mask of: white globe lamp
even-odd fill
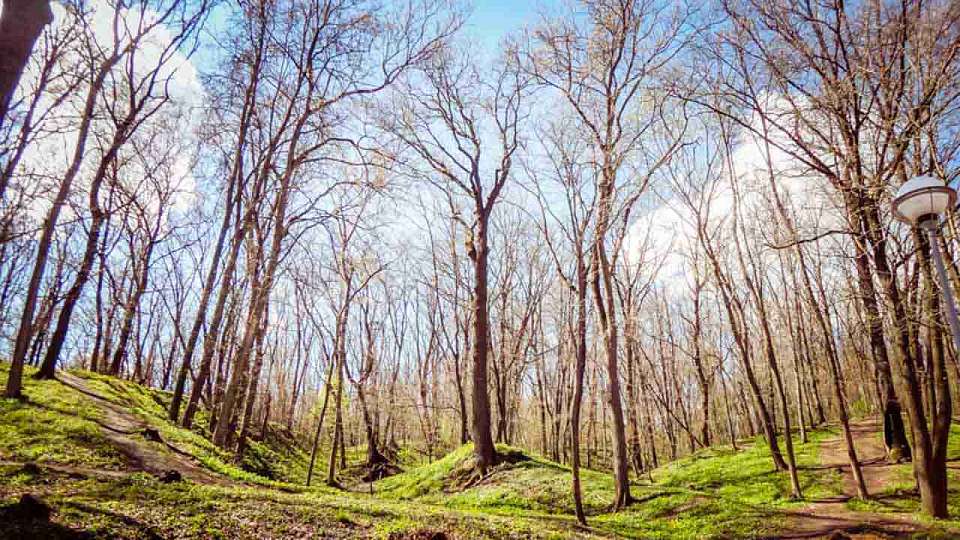
[[[960,327],[952,289],[948,278],[938,240],[939,218],[955,205],[957,198],[957,192],[940,180],[929,176],[917,176],[904,183],[899,189],[892,203],[893,216],[900,221],[923,228],[928,233],[931,254],[934,261],[950,327],[956,350],[960,351]]]

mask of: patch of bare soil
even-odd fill
[[[448,540],[451,538],[444,532],[424,529],[412,532],[404,533],[391,533],[388,540]]]
[[[879,539],[912,538],[915,533],[925,529],[913,514],[860,512],[848,509],[845,502],[857,495],[856,484],[853,477],[846,451],[846,445],[842,433],[835,438],[822,442],[820,449],[821,468],[836,469],[842,474],[844,495],[827,499],[815,500],[801,510],[790,511],[785,530],[775,538],[819,538],[868,540]],[[879,419],[869,419],[851,423],[851,431],[868,494],[876,494],[894,482],[895,464],[888,463],[882,439],[882,427]]]
[[[202,467],[195,457],[164,440],[159,432],[121,406],[91,390],[83,379],[62,371],[57,374],[57,381],[82,393],[103,410],[104,417],[99,423],[107,439],[124,454],[129,463],[128,470],[147,472],[165,481],[176,481],[180,479],[186,479],[197,483],[223,485],[237,485],[238,483],[213,473]],[[78,468],[75,472],[82,472]]]

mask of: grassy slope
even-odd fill
[[[630,537],[694,537],[720,535],[750,536],[775,531],[781,520],[776,510],[801,505],[788,499],[789,486],[786,474],[774,472],[765,445],[755,444],[740,452],[721,447],[705,450],[661,468],[653,473],[653,482],[636,483],[631,491],[641,502],[620,513],[605,513],[613,500],[614,486],[610,475],[588,470],[582,472],[585,509],[592,527]],[[436,462],[378,482],[375,491],[382,498],[417,501],[459,509],[479,510],[498,515],[537,515],[568,519],[573,510],[569,468],[534,456],[517,464],[505,466],[479,485],[460,492],[447,480],[470,460],[471,448],[468,444]],[[807,497],[835,496],[841,489],[838,472],[811,469],[800,472]],[[809,444],[796,444],[800,465],[816,465],[818,441],[831,435],[825,431],[813,433]]]
[[[73,465],[118,470],[123,468],[125,461],[122,455],[108,444],[98,423],[103,417],[103,411],[92,404],[79,393],[71,391],[64,391],[60,383],[53,381],[37,381],[27,379],[25,393],[29,399],[29,404],[0,398],[0,460],[49,462]],[[6,378],[7,365],[0,363],[0,377]]]
[[[57,463],[99,468],[122,469],[125,462],[123,456],[109,445],[100,426],[106,423],[104,411],[81,393],[56,381],[35,381],[28,375],[34,372],[28,366],[25,393],[29,399],[27,403],[5,400],[0,402],[0,459]],[[78,371],[72,373],[83,379],[92,391],[118,405],[158,431],[164,440],[196,457],[206,468],[237,480],[269,485],[274,480],[300,483],[306,475],[307,454],[288,444],[273,445],[251,441],[243,468],[234,464],[230,456],[211,443],[205,427],[207,423],[206,413],[200,410],[194,430],[186,430],[167,421],[166,412],[171,397],[169,393],[94,373]],[[7,366],[0,363],[0,374],[4,379]]]
[[[202,426],[191,432],[171,424],[164,417],[169,394],[105,376],[76,371],[92,391],[127,410],[160,432],[165,441],[195,456],[205,467],[243,484],[236,487],[208,486],[186,482],[165,484],[144,473],[111,475],[107,472],[129,470],[130,462],[104,437],[101,425],[109,423],[104,411],[83,394],[56,381],[35,381],[29,368],[25,380],[26,403],[0,398],[0,463],[0,534],[0,538],[48,537],[73,538],[77,529],[101,538],[301,538],[310,536],[395,538],[429,528],[469,538],[545,538],[570,536],[568,523],[545,524],[535,519],[490,516],[478,511],[456,511],[413,502],[380,500],[364,494],[343,492],[324,487],[302,488],[307,457],[299,448],[253,444],[255,463],[245,462],[247,469],[269,468],[275,480],[243,469],[207,440]],[[13,504],[24,492],[39,495],[56,510],[51,524],[18,525],[8,519]],[[40,473],[23,469],[22,462],[40,463]],[[145,440],[141,443],[169,453],[165,446]],[[0,363],[0,381],[6,378],[6,365]],[[202,413],[196,424],[206,424]],[[57,470],[65,465],[77,470]]]
[[[499,469],[478,485],[462,491],[451,485],[451,475],[468,464],[472,450],[466,445],[439,460],[375,483],[376,496],[335,491],[324,487],[302,488],[307,456],[279,433],[267,444],[256,444],[243,468],[208,441],[204,428],[188,431],[166,422],[165,409],[170,394],[107,377],[80,372],[88,387],[155,427],[166,441],[190,453],[206,467],[247,485],[239,487],[204,486],[188,483],[163,484],[142,473],[110,477],[43,470],[39,474],[25,472],[19,464],[0,465],[0,506],[11,503],[24,492],[38,493],[57,509],[53,523],[90,531],[99,536],[148,537],[301,537],[320,530],[326,536],[392,537],[425,528],[448,531],[463,537],[556,537],[618,534],[629,537],[691,537],[760,535],[775,532],[784,519],[782,511],[803,505],[788,499],[789,487],[786,474],[774,472],[762,440],[738,452],[724,446],[701,451],[654,471],[652,483],[646,479],[633,485],[633,493],[641,502],[618,514],[605,512],[614,496],[611,475],[585,469],[582,476],[590,530],[578,530],[572,520],[569,468],[535,456]],[[55,381],[26,379],[27,404],[0,399],[0,461],[63,464],[92,469],[123,471],[130,466],[103,435],[104,412],[82,394]],[[800,471],[808,499],[839,494],[840,476],[835,470],[810,468]],[[801,467],[818,464],[818,441],[836,434],[821,431],[812,433],[810,444],[796,444]],[[897,496],[870,503],[870,510],[914,510],[916,498]],[[903,486],[892,486],[889,492],[910,487],[909,465],[903,466]],[[951,457],[960,457],[960,431],[951,440]],[[960,495],[950,509],[960,515]],[[0,378],[5,377],[5,366],[0,363]],[[197,425],[207,424],[202,413]]]
[[[287,443],[278,432],[272,431],[268,441],[275,444],[251,441],[243,466],[239,467],[232,462],[232,457],[211,443],[206,426],[208,422],[206,411],[201,410],[197,413],[194,430],[187,430],[169,422],[165,417],[172,395],[168,392],[149,388],[111,377],[89,372],[72,372],[85,380],[88,387],[96,393],[120,405],[150,426],[158,430],[164,440],[196,457],[206,468],[234,479],[268,485],[273,480],[284,482],[301,483],[305,477],[309,456],[294,445]]]

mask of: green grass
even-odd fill
[[[122,469],[126,463],[125,457],[113,447],[104,435],[102,426],[108,425],[103,410],[84,394],[57,381],[37,381],[32,376],[36,370],[27,365],[24,376],[25,402],[0,398],[0,460],[24,462],[53,463],[94,468]],[[263,442],[251,441],[242,463],[236,464],[232,454],[219,448],[210,441],[206,426],[208,419],[206,411],[200,408],[192,431],[167,421],[167,410],[171,397],[170,393],[92,372],[73,371],[93,393],[120,407],[159,432],[164,441],[193,456],[206,468],[235,480],[287,488],[304,483],[309,456],[292,441],[280,435],[274,427]],[[9,364],[0,364],[0,378],[5,379]],[[158,443],[146,443],[165,451],[170,451]]]
[[[25,394],[28,401],[24,402],[16,400],[0,398],[0,459],[20,462],[59,463],[68,465],[115,469],[121,469],[125,463],[123,455],[110,445],[103,435],[99,422],[102,418],[102,411],[76,392],[61,391],[62,385],[55,381],[36,381],[31,377],[35,370],[27,366],[25,373]],[[0,380],[5,380],[8,369],[8,364],[0,364]]]
[[[607,513],[614,498],[614,485],[610,474],[586,469],[581,472],[585,510],[592,526],[624,536],[639,538],[664,537],[752,536],[775,531],[782,521],[778,510],[797,507],[805,503],[791,500],[789,479],[786,473],[774,471],[766,444],[760,439],[745,449],[736,452],[727,446],[703,450],[653,471],[653,483],[636,483],[631,487],[633,495],[640,502],[617,514]],[[503,516],[538,515],[544,517],[568,519],[573,512],[570,468],[527,453],[523,461],[498,467],[483,483],[461,491],[451,479],[459,469],[470,466],[473,446],[465,445],[439,460],[376,483],[377,497],[413,501],[460,510],[476,510]],[[819,443],[835,433],[825,430],[811,433],[807,444],[794,443],[805,497],[816,498],[839,494],[843,489],[837,471],[816,468],[819,462]],[[519,452],[506,446],[498,446],[500,452]]]
[[[410,502],[384,501],[359,494],[320,490],[303,493],[290,493],[256,487],[226,487],[198,485],[184,482],[165,484],[148,475],[135,474],[123,479],[74,478],[49,472],[36,476],[26,475],[18,467],[0,466],[0,520],[26,486],[57,510],[50,523],[5,522],[0,537],[51,537],[66,527],[83,530],[91,538],[292,538],[314,537],[318,534],[324,538],[399,538],[418,531],[442,531],[460,538],[569,538],[575,535],[568,522],[544,523],[536,519],[517,517],[506,518],[474,512],[463,512]],[[576,537],[593,537],[578,532]]]
[[[492,474],[488,480],[468,490],[461,490],[448,479],[459,469],[470,466],[473,449],[472,443],[460,447],[441,459],[399,475],[377,482],[375,490],[379,497],[410,500],[414,499],[461,509],[484,509],[506,514],[515,514],[522,511],[556,514],[573,514],[574,504],[570,490],[572,476],[569,467],[552,462],[535,455],[523,453],[525,459],[516,463],[504,466]],[[580,473],[586,513],[599,513],[609,507],[614,497],[614,487],[611,475],[585,469]],[[502,453],[523,451],[499,444],[498,451]]]
[[[232,487],[198,485],[188,482],[164,484],[141,472],[121,477],[68,475],[49,469],[28,473],[19,465],[0,465],[0,520],[22,492],[38,493],[57,510],[51,526],[81,529],[95,537],[296,538],[322,533],[325,537],[401,538],[416,531],[443,531],[463,538],[557,538],[614,535],[631,538],[755,537],[782,532],[786,512],[806,504],[791,499],[788,474],[775,471],[762,437],[736,451],[727,445],[705,449],[663,466],[630,487],[636,503],[617,513],[608,512],[615,495],[611,474],[587,469],[580,473],[590,529],[578,528],[573,518],[570,468],[516,448],[498,445],[498,451],[514,458],[492,470],[482,481],[464,490],[463,479],[473,468],[473,446],[463,445],[436,461],[416,466],[417,457],[409,448],[401,450],[406,472],[374,483],[375,495],[339,491],[326,487],[302,488],[309,456],[298,441],[279,426],[272,426],[263,441],[252,441],[242,464],[209,441],[206,412],[200,411],[193,430],[182,429],[165,419],[171,394],[94,373],[75,372],[93,392],[157,429],[165,441],[192,455],[208,469],[246,484]],[[56,381],[35,381],[29,368],[24,382],[28,401],[0,400],[0,460],[72,465],[94,469],[124,470],[129,465],[103,435],[104,412],[87,396]],[[809,443],[795,442],[801,485],[808,501],[842,493],[841,476],[834,468],[818,467],[820,442],[839,435],[833,430],[811,431]],[[848,503],[853,509],[881,512],[914,512],[919,506],[916,496],[904,492],[913,487],[909,464],[897,469],[898,480],[874,501]],[[954,428],[950,450],[951,459],[960,459],[960,429]],[[360,463],[366,450],[363,445],[348,448],[349,464]],[[56,536],[57,530],[20,530],[18,537]],[[930,524],[932,533],[960,526],[960,520]],[[960,494],[951,492],[951,513],[960,516]],[[328,450],[322,448],[318,476],[322,477]],[[7,367],[0,363],[0,378]]]
[[[653,473],[654,483],[634,495],[647,501],[620,513],[601,516],[597,519],[606,528],[624,536],[669,538],[726,536],[747,537],[775,533],[783,522],[783,516],[778,511],[802,506],[805,502],[792,500],[788,474],[774,471],[768,449],[763,439],[759,437],[752,445],[737,452],[726,446],[705,449],[659,468]],[[811,499],[842,493],[841,479],[837,471],[814,468],[819,462],[819,445],[822,440],[834,436],[829,430],[811,432],[808,444],[794,443],[800,481],[805,498]]]
[[[269,433],[264,442],[251,441],[241,464],[234,463],[232,454],[224,451],[212,443],[206,427],[208,420],[207,412],[201,408],[196,415],[193,428],[189,430],[172,423],[167,418],[167,413],[172,396],[169,392],[148,388],[134,383],[95,373],[75,370],[73,374],[85,380],[88,387],[97,394],[122,407],[159,432],[165,441],[197,458],[206,468],[235,480],[268,485],[301,484],[305,481],[307,464],[309,457],[289,440],[278,440],[278,435]]]
[[[657,484],[675,487],[684,487],[697,491],[708,491],[720,497],[733,498],[748,505],[778,505],[791,503],[789,497],[791,493],[788,474],[774,471],[767,446],[763,438],[759,438],[749,447],[737,452],[728,447],[714,447],[702,450],[662,467],[653,473]],[[804,445],[795,440],[794,446],[799,478],[804,497],[815,499],[842,493],[841,479],[837,471],[810,468],[819,464],[819,443],[825,439],[836,436],[833,431],[822,430],[809,433],[809,442]],[[780,445],[782,452],[784,444],[781,438]]]
[[[261,473],[256,474],[236,465],[231,456],[209,442],[205,428],[206,416],[202,410],[192,431],[172,424],[165,418],[170,394],[98,374],[76,371],[92,392],[118,406],[159,431],[165,441],[195,456],[207,469],[252,484],[245,487],[206,486],[187,482],[164,484],[147,474],[137,473],[118,478],[61,473],[54,469],[41,468],[40,472],[27,472],[18,464],[0,465],[0,521],[24,491],[39,495],[56,510],[52,523],[27,524],[28,529],[7,528],[0,537],[11,534],[22,537],[56,537],[80,529],[95,538],[193,537],[200,538],[299,538],[323,532],[324,537],[358,537],[391,538],[421,530],[440,530],[471,538],[544,538],[569,536],[569,522],[546,527],[535,519],[496,517],[473,511],[458,512],[413,502],[387,501],[321,487],[306,489],[294,484],[270,480],[267,476],[299,483],[305,475],[308,455],[277,428],[261,443],[252,441],[243,466]],[[31,376],[35,371],[28,367],[24,379],[26,401],[0,400],[0,460],[68,465],[89,469],[124,470],[128,465],[103,434],[104,412],[90,397],[57,381],[35,381]],[[351,462],[363,459],[361,446],[348,451]],[[0,363],[0,377],[5,377],[6,365]]]

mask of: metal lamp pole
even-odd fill
[[[940,283],[941,293],[946,306],[946,312],[955,348],[960,353],[960,320],[958,317],[957,310],[953,293],[946,271],[938,241],[938,234],[939,224],[938,219],[934,217],[923,222],[919,225],[926,231],[928,236],[932,254]]]

